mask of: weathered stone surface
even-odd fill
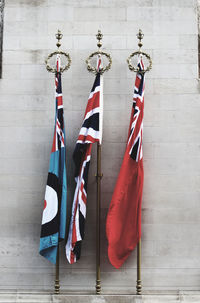
[[[0,303],[61,303],[169,303],[183,303],[181,302],[190,303],[198,303],[200,299],[200,294],[198,293],[191,294],[186,292],[180,292],[176,294],[146,294],[141,296],[131,295],[103,295],[95,296],[97,295],[72,294],[62,294],[58,295],[41,293],[21,293],[15,292],[17,293],[0,293]]]
[[[200,243],[200,208],[199,204],[200,192],[200,127],[199,110],[198,53],[197,1],[193,0],[44,0],[5,0],[3,58],[3,77],[0,81],[0,233],[0,289],[8,289],[8,293],[0,293],[0,302],[93,302],[142,302],[146,303],[167,302],[200,302],[199,294],[194,292],[200,288],[200,263],[199,259]],[[103,296],[74,295],[78,291],[94,294],[95,280],[95,255],[96,147],[94,147],[88,183],[88,211],[86,225],[86,236],[83,244],[81,260],[72,266],[67,263],[64,254],[64,244],[62,244],[60,263],[60,274],[61,290],[74,292],[66,295],[55,296],[51,294],[54,284],[54,267],[38,254],[38,250],[42,208],[53,132],[54,114],[54,75],[46,72],[44,61],[49,52],[55,49],[55,33],[59,27],[63,31],[62,48],[70,52],[72,59],[72,65],[69,71],[62,75],[67,143],[68,205],[68,221],[74,188],[72,154],[93,80],[93,76],[86,70],[85,59],[96,47],[95,33],[100,27],[104,35],[102,48],[111,53],[113,60],[113,67],[104,77],[104,128],[102,152],[102,168],[104,176],[102,182],[101,253],[102,287]],[[128,70],[126,59],[132,51],[137,49],[136,34],[140,26],[144,32],[143,49],[152,55],[153,69],[146,77],[144,132],[144,160],[145,176],[142,217],[142,283],[145,296],[135,298],[136,262],[135,250],[121,269],[117,270],[110,265],[107,255],[107,243],[105,231],[105,219],[125,149],[132,102],[132,94],[135,75]],[[162,294],[174,290],[173,295],[147,295],[149,290],[161,290]],[[46,290],[46,293],[29,293],[30,289],[35,291]],[[192,294],[177,290],[194,290]],[[116,296],[116,294],[129,294],[129,296]],[[9,290],[18,290],[8,295]],[[19,292],[27,289],[27,293]],[[110,293],[114,296],[104,296]]]

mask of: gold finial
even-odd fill
[[[58,31],[55,35],[57,40],[58,40],[56,44],[57,47],[59,48],[61,45],[60,40],[61,40],[63,36],[60,30],[58,28]]]
[[[55,35],[56,39],[58,40],[56,44],[56,45],[58,49],[55,51],[49,54],[45,61],[46,67],[46,68],[49,72],[56,73],[57,71],[55,67],[51,67],[49,63],[50,58],[57,54],[62,55],[66,57],[68,62],[67,62],[65,66],[60,67],[60,72],[63,73],[64,71],[69,69],[71,64],[71,58],[69,54],[69,53],[62,51],[59,49],[61,45],[60,40],[62,39],[63,35],[59,29]]]
[[[99,72],[101,74],[102,74],[106,71],[108,71],[111,67],[112,63],[112,59],[110,55],[111,54],[106,53],[101,50],[103,34],[102,35],[101,30],[98,30],[98,32],[96,36],[97,40],[98,40],[97,45],[99,49],[91,54],[86,60],[87,67],[88,71],[92,72],[96,74]],[[107,66],[99,68],[101,69],[97,71],[97,68],[92,66],[90,63],[90,60],[95,56],[100,56],[98,55],[105,56],[108,60],[108,62]]]
[[[152,60],[149,54],[146,53],[142,51],[141,50],[142,45],[143,45],[141,41],[143,39],[144,35],[141,29],[139,29],[139,31],[137,35],[136,35],[139,41],[138,43],[139,49],[138,51],[131,53],[127,60],[128,66],[130,70],[135,72],[138,73],[144,74],[146,71],[150,71],[152,67]],[[142,70],[139,70],[139,68],[132,65],[131,59],[135,56],[140,56],[142,55],[146,57],[146,58],[149,62],[149,64],[146,69]]]
[[[145,34],[143,34],[141,29],[139,29],[139,31],[137,35],[136,35],[139,41],[138,43],[139,49],[140,50],[143,44],[142,44],[141,40],[143,39],[144,35]]]
[[[103,37],[103,33],[102,35],[101,30],[98,30],[98,32],[96,36],[97,40],[98,40],[97,45],[99,48],[100,49],[102,45],[102,41],[101,41]]]

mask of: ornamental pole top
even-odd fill
[[[96,74],[99,72],[101,74],[102,74],[106,71],[108,71],[111,67],[112,63],[112,59],[110,55],[110,54],[107,53],[101,50],[102,45],[102,41],[103,35],[101,32],[101,30],[98,30],[98,33],[96,35],[97,41],[98,39],[97,44],[98,50],[92,53],[86,60],[87,68],[89,72],[92,72]],[[97,72],[97,68],[91,65],[90,60],[95,56],[101,56],[101,57],[105,56],[107,58],[108,62],[107,66],[103,67],[101,67]]]
[[[96,36],[97,40],[98,40],[97,45],[99,49],[102,47],[102,41],[101,41],[103,37],[103,33],[102,35],[101,30],[98,30],[98,32]]]
[[[47,71],[54,73],[56,73],[56,68],[51,66],[50,67],[49,61],[53,56],[60,55],[60,56],[63,55],[67,60],[67,62],[65,66],[61,66],[60,68],[60,72],[63,73],[64,71],[69,69],[71,64],[71,58],[69,54],[70,53],[65,52],[60,50],[61,43],[60,40],[62,39],[63,35],[59,29],[58,28],[57,34],[56,32],[55,36],[57,40],[57,41],[56,45],[58,49],[55,51],[49,54],[45,61]]]
[[[151,70],[152,66],[152,60],[149,54],[145,53],[146,52],[141,51],[141,47],[143,46],[142,40],[144,36],[144,35],[141,29],[139,29],[139,31],[137,35],[136,35],[139,41],[138,40],[138,44],[139,50],[134,52],[131,54],[130,55],[127,60],[128,66],[130,70],[135,72],[138,73],[144,74],[146,72]],[[141,56],[141,55],[145,57],[149,61],[149,65],[143,71],[139,70],[138,66],[134,66],[131,61],[131,59],[135,56]]]
[[[56,39],[58,40],[56,44],[57,47],[59,48],[61,45],[60,40],[62,39],[63,35],[59,29],[58,29],[57,33],[55,35]]]
[[[141,29],[139,29],[139,31],[137,35],[136,35],[139,41],[138,43],[139,49],[140,50],[143,45],[142,40],[144,36],[144,34],[143,34]]]

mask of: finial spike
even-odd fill
[[[138,51],[131,53],[127,60],[128,66],[130,70],[138,73],[138,72],[143,74],[148,71],[152,68],[152,60],[149,54],[146,53],[142,51],[141,50],[142,45],[143,45],[141,41],[143,39],[144,35],[141,29],[139,29],[139,31],[137,35],[136,35],[139,41],[138,43],[139,49]],[[139,57],[138,56],[138,55],[142,55],[146,57],[146,58],[149,62],[149,65],[143,71],[139,71],[139,68],[132,65],[131,59],[135,56]]]
[[[100,49],[102,45],[102,41],[101,41],[103,37],[103,34],[102,34],[100,29],[99,28],[97,35],[96,34],[97,41],[98,39],[97,45],[99,48]]]
[[[143,45],[141,41],[143,39],[144,35],[141,29],[139,29],[139,31],[137,35],[137,37],[139,41],[138,44],[140,50],[142,46]]]
[[[56,44],[57,47],[59,48],[61,45],[60,40],[62,39],[63,35],[59,29],[58,29],[57,33],[55,35],[57,40],[58,40]]]

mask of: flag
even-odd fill
[[[81,242],[84,238],[84,231],[86,215],[87,194],[87,190],[88,174],[91,156],[92,144],[97,142],[101,145],[102,136],[102,132],[103,98],[102,89],[103,81],[102,76],[99,71],[101,64],[101,59],[102,58],[98,57],[97,66],[98,71],[91,91],[89,97],[87,105],[85,112],[83,123],[78,137],[73,155],[73,159],[75,164],[75,177],[76,185],[72,207],[72,212],[70,224],[68,237],[66,245],[66,255],[67,259],[71,264],[75,262],[80,258],[81,248]]]
[[[120,268],[137,244],[141,236],[141,208],[143,185],[143,165],[142,144],[143,122],[144,96],[144,74],[137,72],[136,77],[134,90],[133,103],[128,136],[125,153],[110,205],[107,216],[106,227],[106,231],[108,242],[108,256],[111,263],[115,268]],[[141,57],[139,57],[138,65],[139,71],[144,70],[143,62]]]
[[[55,87],[56,91],[56,104],[55,123],[54,134],[49,167],[46,189],[45,193],[44,206],[42,218],[41,234],[40,241],[40,246],[39,250],[40,254],[46,258],[50,261],[55,264],[56,263],[57,249],[60,241],[65,238],[66,222],[66,214],[67,192],[66,167],[65,158],[65,154],[66,150],[65,145],[65,135],[64,118],[62,94],[61,80],[60,65],[60,56],[57,54],[56,65]]]

